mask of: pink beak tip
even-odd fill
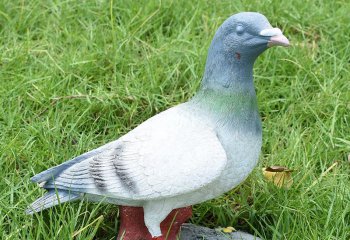
[[[268,47],[277,46],[282,46],[286,47],[290,46],[290,43],[288,39],[283,35],[279,35],[275,36],[272,36],[269,41],[268,43]]]

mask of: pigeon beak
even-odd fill
[[[277,36],[272,36],[269,41],[268,43],[268,47],[277,46],[281,46],[288,47],[290,44],[288,39],[283,35],[279,35]]]
[[[267,45],[269,46],[267,47],[277,46],[281,46],[288,47],[290,44],[288,39],[284,36],[279,28],[268,28],[270,29],[265,29],[260,32],[260,36],[266,37],[270,37],[270,38]]]

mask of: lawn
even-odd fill
[[[30,181],[30,176],[121,136],[155,114],[191,98],[198,88],[203,72],[208,47],[217,28],[229,15],[242,11],[257,11],[266,15],[272,25],[280,27],[293,45],[289,48],[273,48],[264,53],[255,64],[254,73],[260,112],[263,122],[263,148],[259,163],[255,170],[243,184],[220,198],[195,206],[191,222],[210,227],[231,226],[266,239],[350,239],[350,164],[348,157],[350,150],[350,75],[349,71],[350,45],[349,22],[350,5],[347,0],[281,1],[128,1],[0,1],[0,195],[0,236],[5,239],[114,239],[118,225],[118,209],[113,205],[79,202],[62,205],[32,216],[24,215],[25,207],[44,192]],[[291,189],[278,188],[264,179],[261,167],[279,164],[294,169]]]

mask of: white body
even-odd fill
[[[144,207],[145,223],[152,235],[157,237],[161,234],[159,226],[161,221],[174,209],[199,203],[216,197],[238,185],[247,177],[257,163],[261,145],[261,134],[258,138],[255,134],[238,127],[234,124],[223,124],[212,114],[200,108],[185,103],[167,110],[149,119],[116,141],[107,144],[98,149],[98,153],[71,165],[55,176],[54,180],[49,179],[43,183],[44,187],[70,191],[88,199],[92,201],[105,201],[113,204]],[[45,209],[48,202],[58,203],[57,199],[48,199],[40,204]],[[115,173],[119,163],[121,174]],[[129,180],[133,182],[131,184],[125,183]]]

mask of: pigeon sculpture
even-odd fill
[[[230,190],[246,179],[257,163],[262,143],[262,131],[253,79],[253,65],[258,56],[272,45],[289,46],[289,41],[278,28],[273,28],[263,14],[251,12],[242,12],[229,17],[218,29],[210,46],[201,87],[195,96],[189,101],[171,108],[154,116],[123,136],[116,140],[72,159],[62,164],[35,175],[31,180],[47,190],[46,194],[31,204],[27,210],[29,215],[60,203],[82,199],[93,201],[103,201],[118,205],[142,208],[144,216],[144,223],[153,239],[166,239],[160,227],[162,221],[175,209],[182,208],[214,198]]]

